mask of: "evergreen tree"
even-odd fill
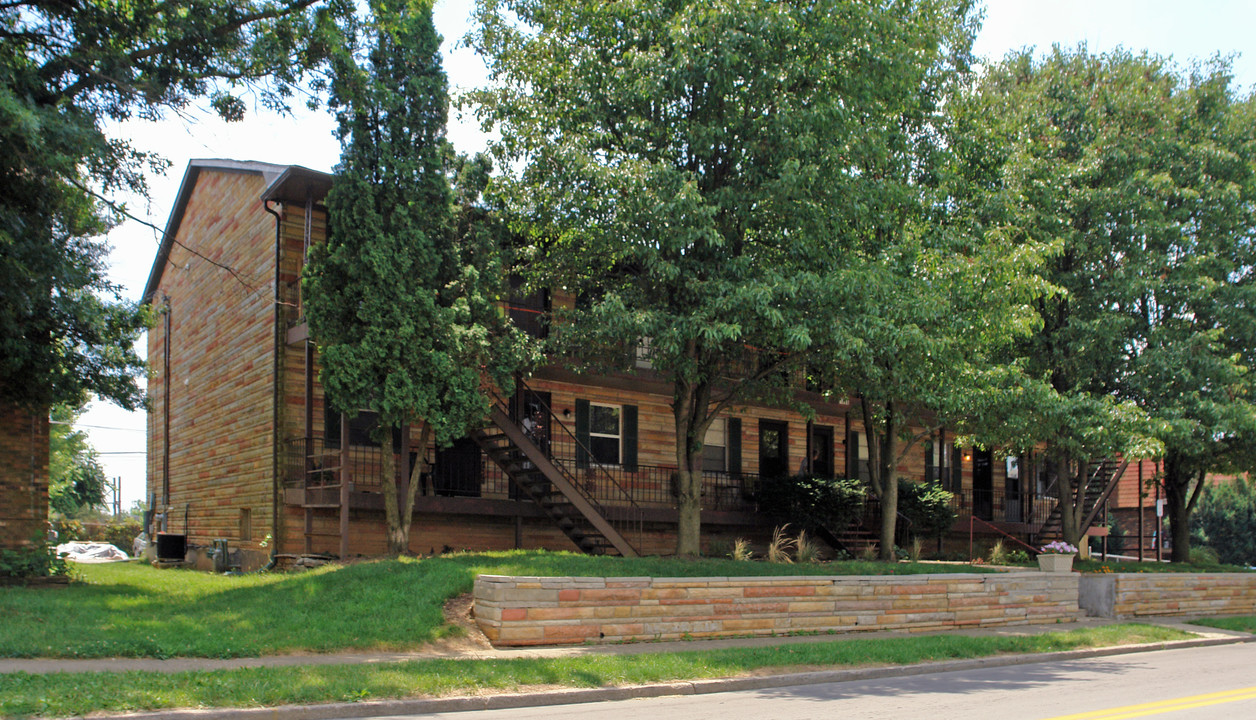
[[[482,367],[500,387],[508,388],[519,343],[516,335],[507,333],[492,302],[503,275],[497,262],[492,233],[483,231],[483,223],[469,222],[471,197],[464,196],[464,211],[457,217],[447,172],[451,154],[444,134],[449,100],[429,1],[374,0],[371,19],[355,30],[335,59],[331,101],[337,112],[343,154],[328,198],[329,230],[327,243],[312,248],[304,280],[311,334],[318,344],[329,411],[373,410],[378,414],[389,552],[406,553],[413,505],[423,461],[416,464],[405,495],[400,494],[390,430],[405,425],[419,426],[420,459],[430,441],[444,446],[488,414],[488,400],[481,391]],[[363,59],[354,54],[359,34],[369,46]]]

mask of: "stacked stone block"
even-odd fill
[[[1194,616],[1256,613],[1256,574],[1234,573],[1117,573],[1083,576],[1081,588],[1083,606],[1089,614],[1103,617],[1126,618],[1149,616]]]
[[[1023,572],[993,575],[951,574],[908,576],[812,576],[759,578],[535,577],[479,576],[475,583],[475,616],[480,627],[494,644],[502,646],[613,642],[755,635],[766,636],[803,632],[837,632],[883,630],[925,630],[1060,622],[1078,618],[1078,575]]]

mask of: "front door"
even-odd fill
[[[809,468],[811,474],[821,477],[830,478],[834,477],[833,455],[834,431],[831,426],[812,425],[808,446]]]
[[[993,486],[992,455],[989,450],[973,449],[973,512],[977,518],[985,520],[992,520],[994,507]]]
[[[1005,459],[1005,489],[1004,494],[1005,518],[1006,522],[1022,522],[1024,517],[1022,503],[1021,480],[1021,458],[1014,456],[1010,456]]]
[[[766,480],[784,477],[788,475],[788,428],[787,423],[778,421],[759,420],[759,472],[762,479]]]

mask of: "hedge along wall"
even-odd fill
[[[499,646],[541,645],[779,634],[821,631],[921,630],[1074,621],[1078,616],[1078,573],[1017,572],[997,574],[947,574],[904,576],[850,576],[659,578],[536,577],[478,576],[474,585],[475,619],[490,641]]]
[[[1081,576],[1079,605],[1090,615],[1111,618],[1127,618],[1143,616],[1170,616],[1248,614],[1256,613],[1256,573],[1113,573]]]

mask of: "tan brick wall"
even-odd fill
[[[905,577],[885,576],[816,576],[753,578],[558,578],[479,576],[474,583],[476,622],[495,645],[540,645],[781,634],[822,631],[918,630],[1048,623],[1077,619],[1078,575],[1019,572],[1002,574],[946,574]]]
[[[49,430],[47,414],[30,412],[0,403],[0,548],[11,549],[28,546],[33,538],[45,534],[48,510]]]
[[[175,244],[153,301],[159,310],[168,296],[170,305],[171,365],[166,378],[162,358],[166,324],[161,316],[148,335],[149,381],[148,491],[157,496],[158,510],[168,509],[167,528],[182,533],[187,510],[189,542],[203,544],[220,537],[240,542],[241,509],[251,511],[252,539],[242,544],[254,548],[272,529],[273,457],[272,453],[275,308],[275,222],[258,200],[264,184],[260,174],[205,169],[200,173],[177,236],[178,243],[195,249],[204,259]],[[170,497],[162,503],[163,408],[168,401],[170,410]],[[233,268],[237,278],[218,265]]]

